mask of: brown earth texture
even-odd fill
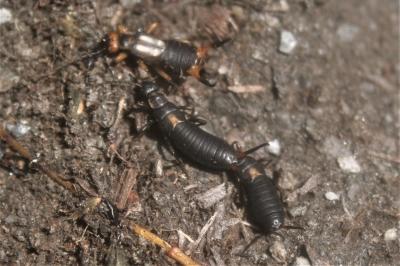
[[[353,0],[349,1],[317,0],[202,1],[180,0],[63,1],[59,0],[15,1],[2,0],[0,7],[0,125],[33,154],[34,162],[27,161],[5,141],[0,141],[0,265],[177,265],[176,261],[167,256],[167,252],[134,233],[126,224],[137,223],[187,254],[201,265],[400,265],[399,80],[399,1]],[[106,33],[116,29],[121,23],[133,32],[154,22],[160,23],[153,35],[161,39],[187,40],[197,45],[226,37],[229,41],[211,50],[205,67],[217,77],[217,86],[210,88],[190,77],[181,82],[165,83],[165,92],[173,103],[194,107],[195,113],[208,121],[201,127],[231,143],[235,141],[247,149],[267,141],[271,144],[256,151],[252,156],[267,159],[266,172],[273,177],[283,202],[286,215],[285,226],[275,234],[263,234],[253,225],[246,212],[246,197],[240,183],[232,176],[199,168],[183,158],[183,164],[176,163],[177,154],[171,153],[161,133],[154,126],[140,137],[137,130],[148,121],[147,111],[138,111],[139,103],[133,88],[147,73],[134,62],[115,63],[112,57],[100,55],[90,70],[84,62],[92,50]],[[46,175],[37,164],[57,172],[73,189],[69,191]]]

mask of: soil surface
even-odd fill
[[[161,250],[136,235],[123,224],[115,223],[110,212],[119,212],[119,219],[140,224],[184,251],[203,265],[396,265],[400,262],[399,85],[399,2],[367,0],[340,1],[326,0],[266,1],[219,1],[218,6],[208,1],[75,1],[39,0],[35,1],[0,1],[0,122],[45,165],[76,182],[77,193],[70,193],[23,160],[4,143],[0,143],[0,263],[10,265],[67,265],[71,264],[144,265],[175,265]],[[137,104],[134,89],[140,71],[124,63],[114,65],[111,57],[101,56],[89,70],[82,60],[104,35],[121,24],[134,31],[155,21],[161,24],[154,34],[159,37],[190,40],[197,44],[210,42],[214,35],[231,37],[230,41],[211,51],[206,68],[218,74],[218,84],[212,89],[192,78],[167,90],[169,99],[177,104],[194,106],[197,113],[208,121],[204,128],[230,142],[237,141],[246,149],[266,141],[276,144],[257,151],[253,156],[272,160],[266,171],[274,176],[287,212],[286,225],[305,228],[301,230],[284,228],[276,235],[262,235],[250,223],[245,210],[245,197],[234,177],[201,169],[185,161],[184,168],[175,163],[156,127],[140,138],[136,132],[147,120],[146,113],[133,112]],[[279,51],[284,30],[293,33],[295,48],[287,53]],[[89,195],[109,199],[90,209]]]

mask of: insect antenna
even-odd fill
[[[245,151],[241,151],[240,154],[242,158],[252,153],[265,146],[269,145],[269,142],[264,142],[266,143],[263,143],[257,146],[252,148]]]

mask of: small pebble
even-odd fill
[[[265,9],[266,11],[275,12],[285,12],[289,11],[290,7],[287,1],[285,0],[274,0],[276,1],[271,1],[266,5]]]
[[[297,41],[295,37],[292,32],[286,31],[282,31],[281,34],[280,39],[280,43],[279,50],[281,53],[288,54],[292,53],[294,49],[297,45]]]
[[[282,263],[286,262],[287,256],[288,255],[284,245],[283,242],[279,241],[275,241],[271,247],[269,249],[271,255],[277,262]]]
[[[341,196],[333,192],[329,191],[330,192],[326,192],[324,196],[325,196],[325,198],[331,201],[339,200],[340,197]]]
[[[337,138],[338,137],[332,136],[328,136],[324,141],[323,146],[322,148],[325,153],[333,157],[346,156],[351,155],[351,153],[347,147],[346,142]]]
[[[309,260],[306,258],[301,256],[296,258],[294,264],[292,265],[297,266],[311,266],[311,264]]]
[[[388,242],[389,241],[393,241],[398,239],[397,230],[396,228],[390,228],[392,229],[388,229],[384,234],[384,240]]]
[[[216,203],[218,202],[225,197],[227,192],[225,187],[226,185],[227,184],[223,183],[219,185],[210,189],[202,194],[196,197],[198,201],[202,208],[208,208],[212,206]]]
[[[27,122],[23,121],[20,123],[18,123],[14,125],[12,124],[8,124],[6,125],[6,129],[14,136],[17,138],[18,138],[28,133],[31,129],[31,127],[27,125]]]
[[[301,216],[304,216],[307,210],[307,207],[305,206],[297,206],[299,207],[294,207],[289,210],[289,213],[293,218]]]
[[[0,92],[5,92],[12,88],[14,86],[20,81],[20,77],[18,76],[12,71],[7,68],[0,65]]]
[[[280,24],[280,22],[278,18],[274,16],[268,14],[264,14],[264,20],[269,27],[273,28],[277,28]]]
[[[359,32],[359,28],[358,27],[351,24],[346,23],[339,26],[339,28],[337,30],[337,35],[340,41],[343,42],[351,42]]]
[[[17,216],[16,216],[12,214],[8,216],[4,219],[5,224],[14,224],[17,220],[18,219]]]
[[[280,143],[278,139],[273,139],[275,140],[270,141],[268,144],[267,148],[268,152],[274,155],[280,155],[281,151],[281,147]]]
[[[121,0],[120,2],[122,6],[126,8],[130,8],[136,5],[141,3],[143,1],[139,0]]]
[[[0,8],[0,24],[7,23],[5,22],[10,22],[12,19],[12,14],[10,10],[5,8]]]
[[[155,169],[156,177],[159,178],[163,176],[163,163],[161,159],[158,159],[155,164]]]
[[[342,156],[337,159],[340,168],[346,172],[353,173],[357,173],[361,172],[361,168],[360,166],[354,157],[355,156]]]

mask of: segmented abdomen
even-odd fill
[[[188,121],[180,123],[170,132],[169,137],[175,147],[183,154],[195,162],[205,167],[210,168],[215,170],[226,171],[230,169],[233,163],[237,162],[236,154],[231,145],[230,145],[222,139],[212,135]]]
[[[195,65],[197,58],[197,51],[196,47],[186,43],[174,40],[165,40],[166,47],[165,51],[161,55],[162,62],[173,71],[177,74],[185,74],[191,67]]]
[[[277,190],[272,181],[265,172],[263,165],[252,158],[252,157],[248,156],[243,158],[239,164],[239,178],[243,185],[247,200],[247,206],[249,218],[264,232],[271,232],[279,229],[284,222],[284,210],[277,192]]]

